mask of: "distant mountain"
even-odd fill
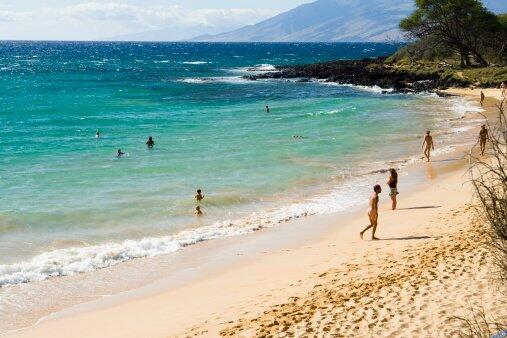
[[[355,41],[371,41],[400,40],[401,34],[398,28],[399,21],[406,16],[414,9],[413,1],[409,0],[319,0],[312,3],[305,4],[254,25],[247,26],[233,31],[216,35],[198,36],[192,40],[199,41],[223,41],[227,42],[242,41],[287,42],[303,41],[312,42]]]
[[[233,31],[214,35],[201,35],[190,40],[195,41],[220,42],[335,42],[341,41],[354,42],[363,42],[367,41],[378,42],[389,40],[402,41],[402,34],[398,28],[399,22],[414,10],[414,0],[319,0],[308,4],[305,4],[253,25],[246,26]],[[507,10],[507,0],[490,0],[484,2],[492,10],[498,12]]]
[[[186,27],[173,27],[156,30],[147,31],[117,36],[106,39],[109,41],[176,41],[187,40],[203,32],[207,32],[209,34],[217,34],[224,31],[223,27],[216,28],[212,27],[197,25],[198,26]]]

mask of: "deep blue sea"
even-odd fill
[[[339,59],[368,58],[393,53],[400,45],[376,43],[234,43],[230,44],[184,43],[34,42],[0,42],[0,286],[40,280],[94,270],[135,258],[170,253],[200,241],[250,232],[297,217],[343,210],[363,203],[371,186],[384,178],[378,171],[403,162],[419,154],[421,133],[426,129],[446,131],[452,127],[449,121],[464,112],[462,103],[426,95],[382,94],[381,88],[364,88],[319,81],[303,82],[280,80],[248,81],[243,76],[273,70],[275,65],[311,63]],[[201,205],[204,216],[195,217],[195,191],[200,188],[206,196]],[[148,149],[145,143],[150,135],[155,141],[154,149]],[[126,154],[119,159],[114,155],[119,148]]]

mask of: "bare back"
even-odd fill
[[[486,141],[486,140],[488,137],[488,130],[486,129],[481,129],[479,136],[482,141]]]
[[[433,140],[431,135],[426,135],[424,141],[425,147],[427,148],[431,148],[433,145]]]

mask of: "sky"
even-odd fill
[[[216,34],[236,29],[245,25],[254,24],[270,17],[314,0],[123,0],[0,0],[0,40],[129,40],[150,37],[155,40],[177,40],[188,39],[203,34]],[[490,9],[506,11],[507,0],[484,0]]]
[[[101,40],[125,36],[134,33],[165,29],[164,34],[175,40],[186,38],[206,33],[217,33],[232,30],[249,24],[253,24],[312,0],[129,0],[125,1],[117,0],[94,1],[80,0],[0,0],[0,40]]]

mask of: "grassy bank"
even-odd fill
[[[418,61],[412,62],[408,59],[402,59],[397,61],[395,57],[391,57],[385,60],[386,67],[409,72],[421,76],[426,76],[437,75],[446,82],[450,79],[454,82],[463,86],[472,86],[484,88],[499,87],[502,82],[507,80],[507,66],[494,66],[482,67],[462,68],[454,64],[456,60],[432,61]]]

